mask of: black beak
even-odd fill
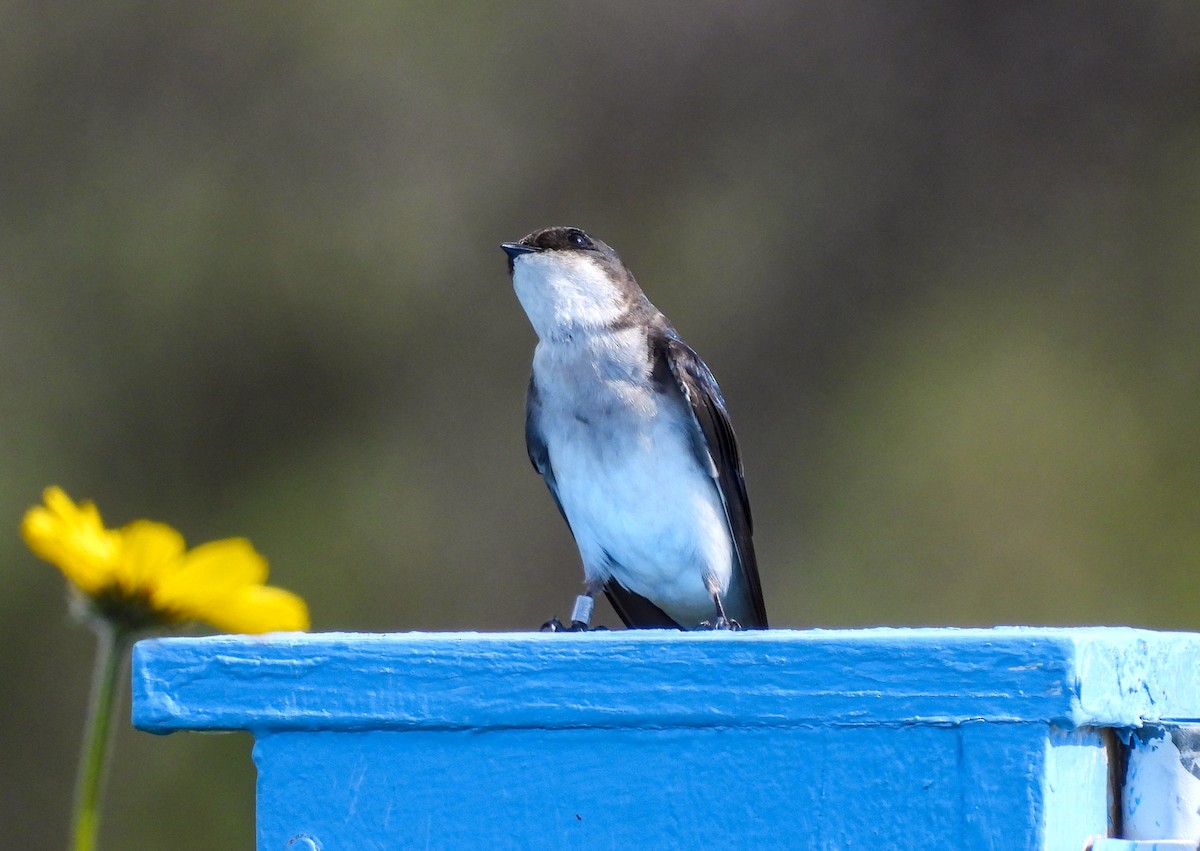
[[[502,248],[508,256],[511,261],[521,254],[536,252],[538,249],[523,243],[515,242],[506,242],[502,244]]]
[[[508,256],[508,268],[511,275],[514,270],[514,264],[515,258],[523,254],[537,252],[539,249],[520,242],[506,242],[502,244],[502,248]]]

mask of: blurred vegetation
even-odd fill
[[[273,561],[272,582],[306,595],[318,630],[527,629],[568,608],[581,578],[571,541],[523,450],[523,400],[533,336],[511,291],[498,243],[548,224],[579,224],[618,248],[651,297],[718,374],[743,444],[768,607],[775,625],[1107,623],[1196,629],[1200,559],[1200,9],[1195,3],[539,3],[2,3],[0,8],[0,513],[12,526],[0,540],[1,707],[0,823],[12,848],[62,846],[92,649],[91,634],[68,623],[61,577],[22,548],[15,524],[49,482],[97,501],[110,524],[148,515],[180,527],[192,542],[244,533]],[[109,848],[251,848],[254,772],[246,736],[157,738],[120,730],[104,834]]]

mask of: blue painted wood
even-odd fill
[[[1073,730],[1051,727],[1047,743],[1046,760],[1041,778],[1033,778],[1033,787],[1040,784],[1044,800],[1045,837],[1053,839],[1064,838],[1066,845],[1073,849],[1080,847],[1080,838],[1111,833],[1112,826],[1109,822],[1109,754],[1102,730],[1096,727],[1085,727]]]
[[[969,719],[1125,726],[1195,717],[1200,708],[1200,683],[1187,666],[1200,658],[1197,635],[1119,629],[1044,629],[1015,627],[989,630],[899,629],[684,633],[665,631],[620,631],[586,634],[298,634],[265,638],[221,636],[140,641],[135,655],[137,720],[142,729],[326,729],[593,725],[638,726],[651,722],[694,726],[730,723],[869,723],[916,721],[951,723]]]
[[[1129,840],[1107,838],[1097,840],[1087,851],[1196,851],[1197,842],[1189,840]]]
[[[1109,834],[1108,755],[1103,729],[1177,724],[1200,718],[1200,636],[1121,629],[998,628],[723,633],[621,632],[584,634],[332,634],[157,639],[138,643],[133,665],[135,725],[150,731],[248,729],[257,737],[259,849],[316,848],[536,847],[673,848],[703,845],[767,848],[1082,848],[1089,837]]]
[[[259,811],[258,848],[283,848],[299,828],[338,848],[604,848],[637,849],[806,847],[810,840],[827,848],[994,848],[993,833],[1039,815],[1027,785],[1000,779],[964,796],[957,761],[964,746],[981,761],[1036,747],[1034,730],[1010,725],[1000,738],[966,743],[954,728],[909,726],[898,729],[860,726],[846,731],[800,727],[785,734],[766,728],[706,728],[702,730],[575,729],[545,730],[376,732],[358,735],[285,733],[264,737],[255,748],[260,769],[259,798],[275,803]],[[1022,780],[1036,781],[1036,766],[1019,761]]]

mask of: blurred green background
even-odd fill
[[[1193,2],[1058,4],[771,2],[164,4],[160,2],[0,3],[0,491],[1,605],[0,818],[9,848],[62,847],[93,648],[92,635],[68,619],[60,574],[25,551],[15,526],[47,483],[97,502],[111,525],[145,515],[178,526],[192,543],[243,533],[272,560],[272,581],[306,595],[318,630],[524,630],[568,609],[582,577],[569,535],[524,453],[523,398],[534,337],[511,291],[499,243],[548,224],[579,224],[617,248],[649,294],[719,376],[743,446],[768,608],[775,626],[1107,624],[1200,628],[1200,5]],[[248,736],[146,736],[121,728],[103,830],[108,849],[252,848],[253,774]]]

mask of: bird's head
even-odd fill
[[[536,231],[515,242],[501,244],[507,255],[515,292],[540,339],[563,337],[574,332],[610,328],[621,321],[636,306],[645,300],[636,282],[612,248],[575,227],[552,227]]]

